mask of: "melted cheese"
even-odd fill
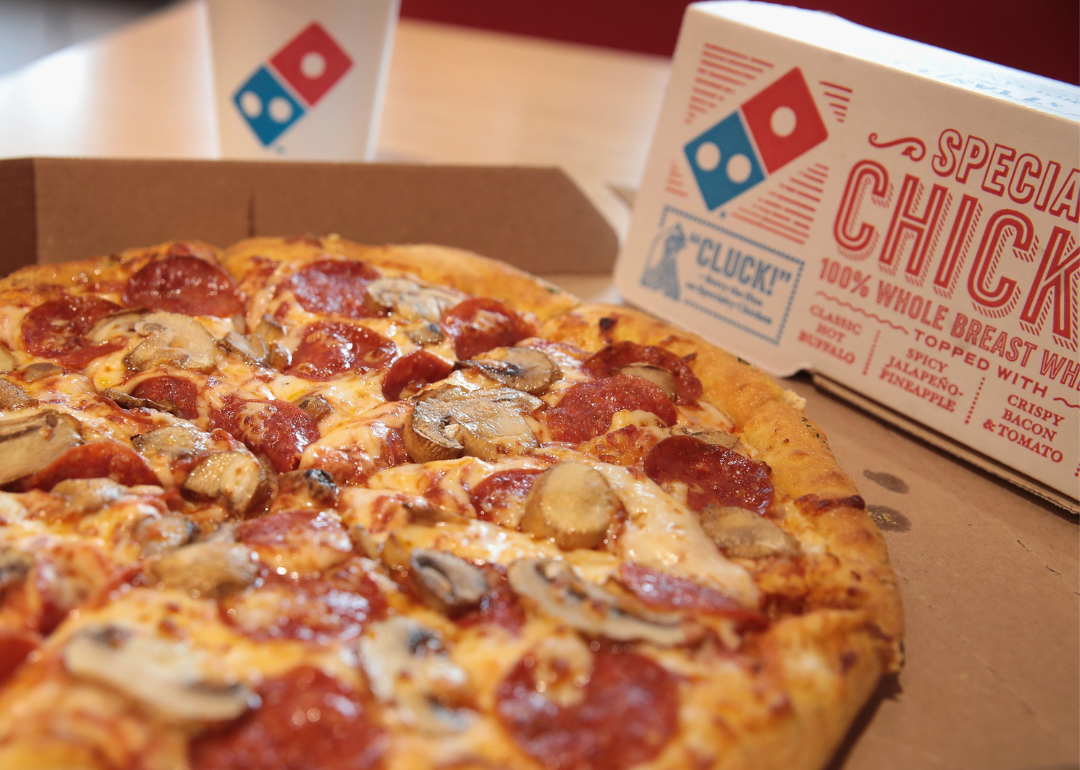
[[[693,580],[702,581],[735,598],[747,606],[757,607],[760,593],[749,573],[742,567],[726,559],[701,527],[699,519],[691,510],[674,499],[648,478],[639,477],[626,468],[594,462],[594,466],[602,473],[622,502],[629,517],[616,542],[616,551],[622,559]]]

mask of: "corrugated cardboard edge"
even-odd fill
[[[252,235],[294,235],[335,233],[365,243],[436,243],[467,249],[535,273],[611,273],[619,244],[613,228],[569,177],[556,167],[443,166],[393,164],[281,163],[230,161],[32,158],[0,161],[0,238],[5,245],[4,271],[34,262],[56,262],[104,254],[173,239],[197,239],[223,246]]]
[[[35,263],[37,254],[37,234],[38,230],[35,173],[35,164],[30,158],[7,161],[0,161],[0,261],[7,270]]]
[[[952,455],[1035,495],[1075,515],[1080,515],[1080,501],[1069,497],[980,453],[897,412],[834,380],[811,371],[811,376],[815,386],[859,408]]]

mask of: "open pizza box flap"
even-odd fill
[[[1076,756],[1080,668],[1080,610],[1076,600],[1077,550],[1075,522],[1042,503],[821,392],[804,377],[784,382],[808,400],[807,413],[828,430],[830,448],[855,480],[886,537],[905,601],[907,665],[899,676],[886,679],[865,709],[828,770],[907,770],[911,768],[1062,769]],[[559,284],[587,299],[598,286],[610,297],[610,277],[618,242],[610,227],[563,172],[553,169],[158,161],[25,159],[0,162],[0,271],[26,264],[80,258],[178,238],[201,239],[222,247],[247,236],[335,232],[360,242],[437,242],[467,248],[549,276],[576,273]]]
[[[201,240],[223,247],[250,236],[334,233],[361,243],[433,243],[459,247],[497,258],[534,273],[611,273],[618,245],[613,230],[568,177],[556,168],[424,166],[420,165],[68,159],[35,158],[0,161],[0,240],[4,245],[0,268],[4,273],[33,262],[49,263],[117,252],[126,248],[177,239]]]
[[[812,370],[820,386],[991,473],[1079,514],[1077,470],[1080,465],[1080,390],[1076,311],[1080,202],[1080,88],[881,33],[827,14],[756,2],[694,3],[685,18],[668,89],[615,281],[625,299],[722,345],[777,376]]]

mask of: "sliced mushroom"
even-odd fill
[[[33,382],[63,373],[64,369],[55,363],[47,362],[39,362],[30,364],[22,368],[21,372],[26,383]]]
[[[211,453],[193,470],[183,484],[183,489],[201,499],[219,499],[225,502],[229,508],[238,513],[244,513],[265,499],[270,490],[270,478],[262,464],[251,454],[237,450]]]
[[[17,362],[14,356],[6,346],[0,344],[0,372],[5,373],[10,372],[17,367]]]
[[[376,308],[385,311],[393,311],[408,320],[421,319],[433,322],[439,321],[446,311],[463,300],[466,296],[459,292],[425,283],[417,279],[394,277],[385,277],[374,280],[367,285],[367,298]]]
[[[565,461],[552,466],[537,477],[526,498],[524,515],[520,523],[521,529],[543,539],[552,538],[561,549],[593,548],[601,544],[619,509],[619,500],[602,474],[587,464],[576,461]]]
[[[314,422],[318,423],[334,411],[331,405],[323,395],[315,393],[302,396],[295,404],[310,417]]]
[[[115,625],[100,625],[81,630],[69,640],[63,651],[64,666],[72,675],[112,688],[167,720],[187,722],[221,722],[233,719],[259,704],[259,699],[250,689],[238,682],[217,682],[208,680],[205,674],[206,654],[183,643],[172,642]]]
[[[132,442],[137,451],[150,458],[159,457],[170,460],[191,456],[206,449],[209,445],[209,436],[191,426],[179,424],[162,427],[150,432],[133,437]]]
[[[26,408],[36,405],[38,402],[19,386],[4,379],[0,378],[0,409],[5,410],[14,410]]]
[[[508,572],[510,586],[518,595],[530,601],[542,612],[586,634],[621,641],[643,640],[665,647],[688,643],[696,639],[694,626],[685,622],[680,614],[656,612],[648,609],[632,597],[618,594],[582,579],[567,562],[547,559],[521,559],[510,565]]]
[[[559,369],[546,354],[534,348],[522,347],[505,347],[495,349],[484,354],[483,358],[460,362],[459,366],[473,368],[509,387],[532,394],[540,394],[561,376]]]
[[[141,546],[140,556],[144,557],[151,556],[171,551],[189,543],[198,531],[198,527],[184,516],[177,514],[147,516],[137,522],[132,531],[133,540]]]
[[[243,546],[229,542],[225,539],[212,539],[183,546],[153,562],[150,566],[150,572],[155,579],[166,587],[197,593],[203,597],[215,599],[242,590],[253,583],[258,575],[258,569],[250,550]]]
[[[172,365],[195,371],[210,371],[216,364],[218,353],[214,339],[198,321],[185,315],[159,311],[147,315],[135,324],[135,332],[147,339],[128,354],[124,361],[133,369],[143,370],[165,365]]]
[[[46,410],[28,417],[0,422],[0,485],[6,484],[41,470],[67,450],[82,443],[80,424],[74,417],[54,410]]]
[[[281,340],[285,335],[285,330],[282,324],[270,316],[264,315],[255,331],[256,335],[260,337],[265,345],[269,348],[272,344]]]
[[[458,733],[466,729],[475,717],[474,712],[460,704],[466,699],[468,681],[466,672],[450,660],[443,647],[440,633],[398,614],[372,625],[360,642],[360,657],[369,680],[371,691],[380,702],[395,705],[403,721],[425,733],[434,734]]]
[[[723,446],[724,448],[733,449],[739,445],[739,438],[724,431],[692,425],[670,427],[669,433],[673,436],[689,436],[697,439],[707,444]]]
[[[674,399],[677,391],[675,379],[671,372],[666,368],[644,363],[634,363],[616,370],[618,373],[640,377],[649,381],[661,388],[670,399]]]
[[[264,365],[269,355],[269,349],[267,344],[258,334],[243,335],[230,331],[218,343],[224,350],[237,354],[246,362],[250,364]]]
[[[415,585],[424,601],[435,609],[451,617],[462,613],[478,606],[488,594],[488,587],[483,571],[463,559],[443,551],[415,548],[409,556],[409,565]]]
[[[317,507],[322,508],[332,508],[336,504],[338,490],[332,475],[322,469],[308,469],[286,472],[279,477],[277,499],[283,501],[291,508]]]
[[[95,478],[91,479],[66,479],[61,481],[53,486],[51,493],[65,498],[68,509],[83,513],[89,513],[94,512],[125,496],[129,492],[127,487],[107,478]]]
[[[493,461],[537,447],[538,443],[531,429],[520,412],[505,404],[482,398],[474,398],[462,403],[455,408],[452,414],[455,423],[462,428],[458,438],[466,455],[489,461]]]
[[[97,321],[87,334],[87,338],[92,342],[97,343],[106,342],[118,336],[129,336],[135,333],[135,327],[145,315],[145,310],[125,310],[106,316]]]
[[[29,553],[8,545],[0,545],[0,597],[6,589],[21,583],[25,580],[34,564],[34,556]]]
[[[268,362],[271,367],[280,370],[284,370],[290,365],[292,358],[291,352],[281,342],[273,342],[269,347],[269,353]]]
[[[407,329],[405,332],[406,336],[415,344],[421,346],[435,345],[440,343],[445,339],[445,335],[440,327],[436,322],[424,322],[413,328]]]
[[[798,541],[771,521],[750,510],[736,507],[724,507],[709,505],[701,513],[701,523],[705,532],[726,556],[753,559],[777,555],[793,555],[799,551]]]
[[[111,400],[123,409],[144,408],[170,413],[176,416],[180,416],[181,410],[174,402],[162,402],[133,396],[127,393],[111,388],[102,389],[101,395]]]

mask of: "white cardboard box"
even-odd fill
[[[1077,353],[1080,264],[1080,88],[870,30],[826,14],[750,1],[691,4],[684,19],[671,78],[615,282],[628,300],[691,329],[780,376],[808,368],[871,407],[933,430],[921,432],[973,460],[1075,509],[1080,469],[1080,364]]]

